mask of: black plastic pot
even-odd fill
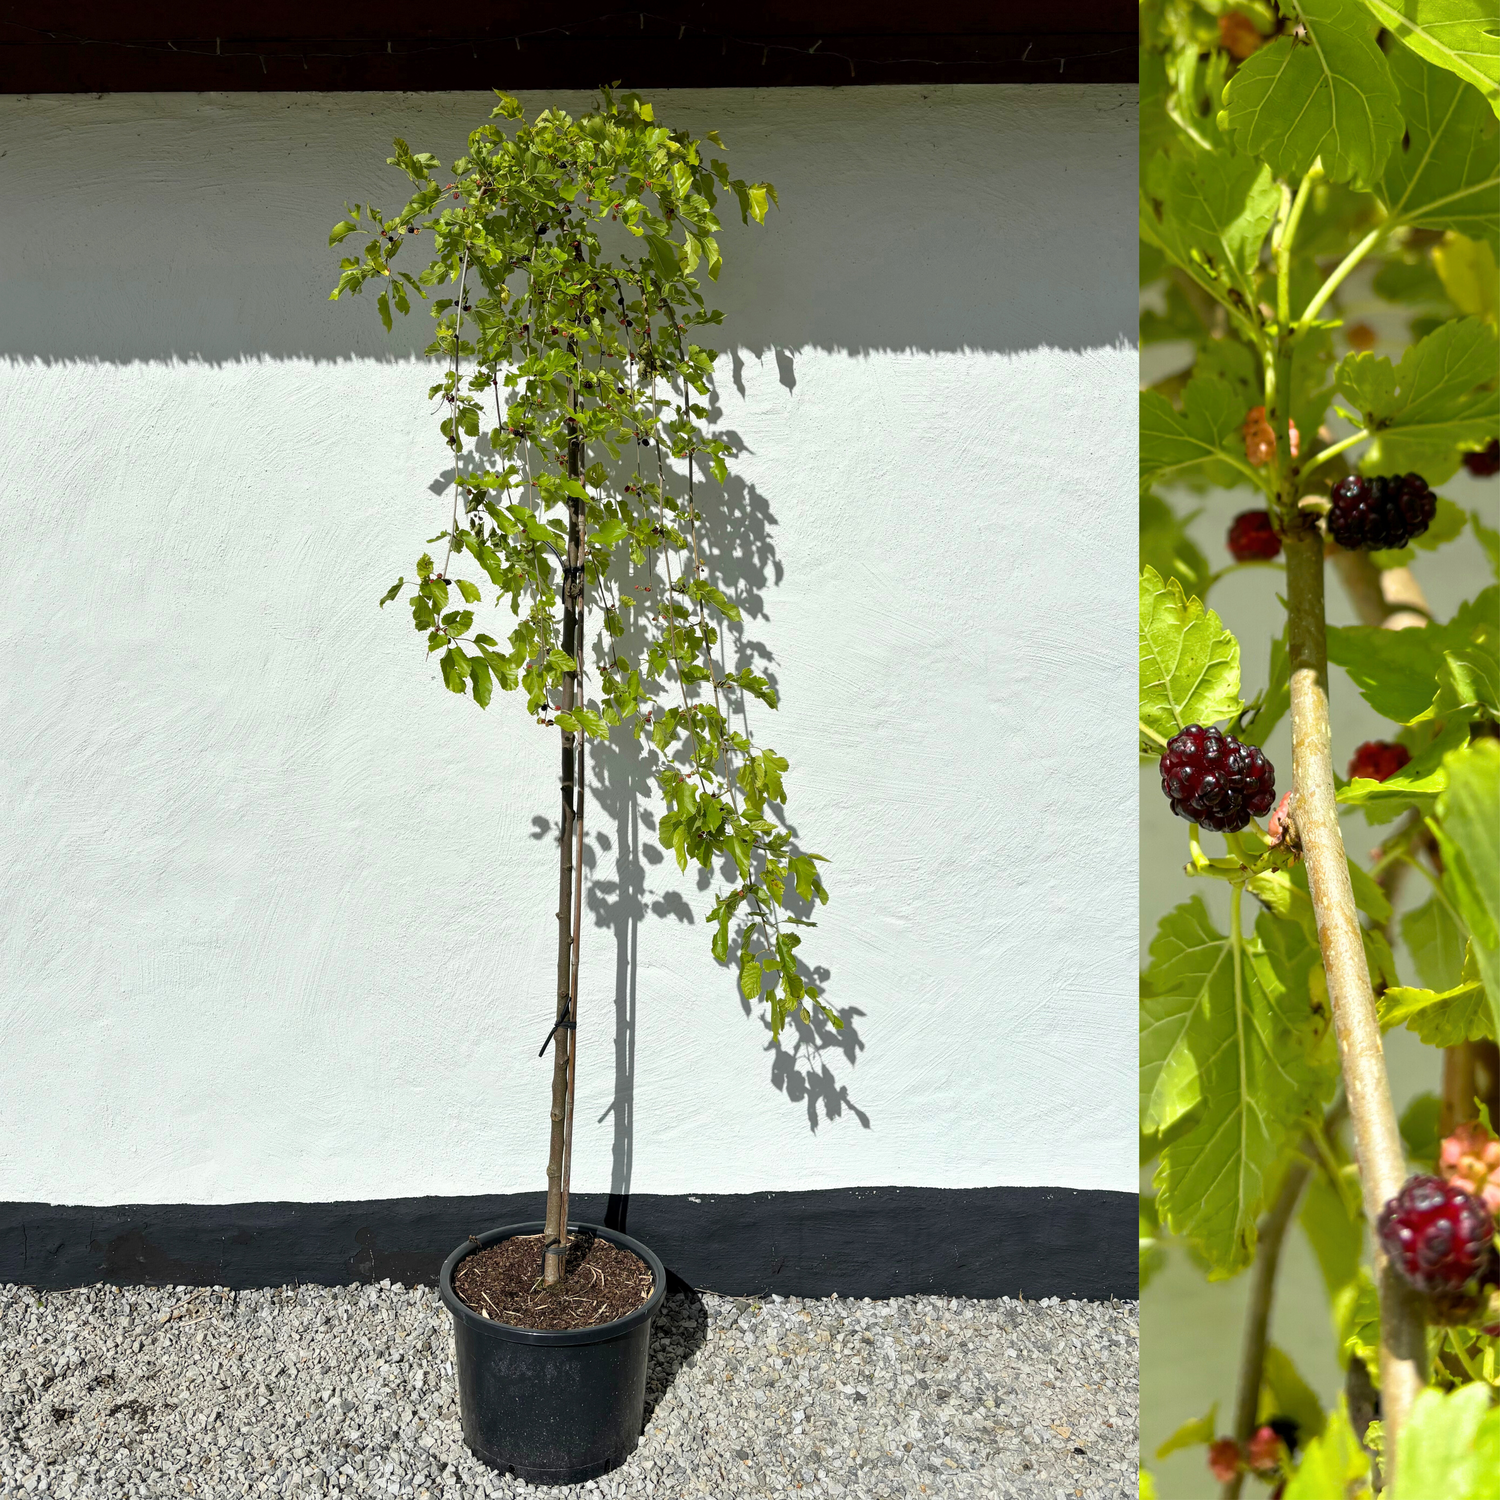
[[[475,1250],[515,1236],[540,1234],[545,1226],[539,1222],[497,1228],[459,1246],[447,1259],[440,1272],[439,1292],[454,1321],[457,1381],[464,1438],[472,1452],[490,1466],[538,1484],[577,1484],[618,1467],[636,1447],[642,1430],[651,1324],[665,1295],[666,1272],[652,1250],[624,1234],[599,1226],[580,1226],[638,1256],[651,1270],[654,1288],[648,1299],[627,1317],[586,1329],[561,1331],[523,1329],[498,1322],[474,1312],[455,1295],[452,1278],[460,1262]]]

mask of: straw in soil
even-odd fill
[[[576,1233],[570,1244],[564,1279],[556,1288],[542,1287],[542,1236],[516,1236],[478,1250],[462,1259],[454,1274],[454,1291],[464,1304],[481,1315],[514,1326],[539,1330],[566,1330],[593,1326],[618,1319],[637,1309],[652,1293],[652,1271],[634,1254],[602,1238]]]

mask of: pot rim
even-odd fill
[[[580,1329],[535,1330],[502,1323],[471,1310],[455,1293],[452,1282],[458,1264],[469,1254],[508,1238],[545,1232],[543,1220],[500,1227],[476,1236],[477,1245],[467,1238],[445,1260],[439,1276],[440,1298],[452,1315],[478,1333],[526,1344],[560,1347],[604,1342],[626,1334],[654,1318],[666,1293],[666,1271],[658,1256],[644,1244],[619,1231],[593,1224],[570,1223],[570,1232],[584,1229],[635,1254],[653,1273],[653,1290],[645,1302],[622,1318]]]

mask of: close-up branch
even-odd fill
[[[1405,1158],[1390,1089],[1383,1046],[1337,811],[1328,703],[1323,540],[1316,530],[1306,526],[1285,536],[1294,787],[1293,816],[1305,859],[1360,1173],[1364,1205],[1374,1247],[1376,1285],[1380,1299],[1382,1412],[1390,1454],[1425,1378],[1425,1319],[1415,1295],[1397,1276],[1381,1252],[1374,1225],[1385,1203],[1399,1192],[1406,1176]]]

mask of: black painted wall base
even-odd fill
[[[1135,1299],[1137,1294],[1136,1195],[1051,1188],[942,1189],[885,1187],[722,1195],[576,1195],[570,1212],[576,1221],[609,1223],[652,1245],[674,1275],[692,1287],[724,1293],[883,1298],[917,1294]],[[542,1194],[339,1202],[85,1207],[0,1202],[0,1282],[58,1289],[94,1283],[250,1286],[382,1280],[432,1285],[445,1256],[469,1233],[541,1215]]]

